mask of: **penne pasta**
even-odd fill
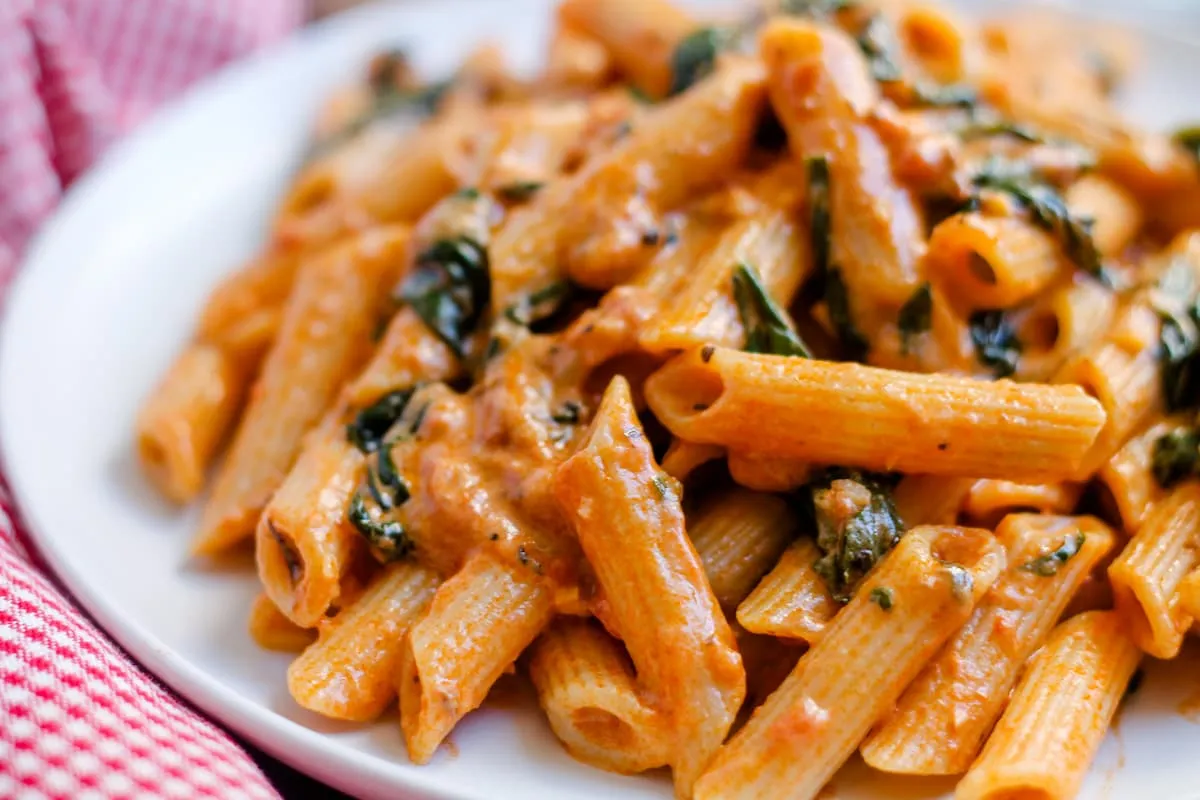
[[[708,578],[709,584],[720,605],[726,609],[735,609],[750,593],[754,586],[779,558],[795,533],[795,520],[785,501],[778,497],[736,488],[706,499],[687,520],[688,532]]]
[[[544,580],[529,566],[482,551],[468,561],[461,570],[438,588],[427,614],[408,633],[399,647],[401,655],[396,679],[400,698],[400,724],[411,761],[426,764],[459,720],[482,703],[493,684],[548,624],[553,612],[552,595]]]
[[[1022,511],[1038,511],[1049,515],[1070,513],[1076,507],[1083,492],[1083,485],[1063,481],[1039,484],[1026,484],[1009,481],[981,480],[975,482],[966,496],[963,511],[970,519],[978,521],[997,521],[1007,514]]]
[[[302,437],[321,417],[344,379],[364,360],[369,350],[371,322],[379,309],[382,291],[398,272],[408,240],[407,228],[389,228],[365,234],[307,262],[288,303],[279,337],[268,356],[226,460],[218,474],[192,546],[193,554],[210,555],[226,549],[251,536],[260,513],[285,477],[301,447]]]
[[[839,605],[814,567],[821,553],[810,538],[802,538],[793,543],[783,554],[776,564],[737,608],[737,622],[748,631],[813,644],[818,642],[839,609]]]
[[[1044,640],[1083,581],[1115,544],[1115,534],[1093,517],[1059,517],[1035,514],[1017,514],[1006,517],[996,531],[996,537],[1006,550],[1008,567],[980,602],[972,616],[905,691],[895,708],[861,746],[862,756],[869,766],[886,772],[925,775],[948,775],[966,772],[1002,710],[1025,660]]]
[[[920,527],[908,533],[830,626],[820,641],[802,658],[779,689],[756,710],[747,724],[721,750],[696,785],[696,800],[765,797],[814,798],[878,719],[885,715],[904,688],[936,650],[966,620],[1005,566],[1004,552],[987,531],[947,527]],[[803,760],[794,757],[796,751],[805,753]],[[890,598],[881,604],[880,595]]]
[[[248,630],[252,639],[263,649],[284,652],[301,652],[312,644],[317,635],[316,631],[300,627],[284,616],[265,593],[260,593],[252,603],[248,624]]]
[[[663,724],[656,711],[640,694],[629,658],[620,644],[597,624],[584,620],[564,618],[555,622],[534,644],[529,662],[529,674],[538,692],[539,701],[555,733],[569,752],[580,761],[611,771],[632,774],[667,764],[667,741],[658,728]]]
[[[406,632],[423,614],[438,587],[438,576],[432,571],[414,564],[399,563],[379,571],[357,599],[320,626],[317,641],[304,650],[288,668],[288,690],[299,705],[328,717],[356,721],[370,721],[379,716],[396,695],[395,675]]]
[[[868,469],[948,475],[1050,480],[1073,476],[1106,422],[1101,405],[1075,387],[986,382],[939,375],[927,376],[840,363],[744,353],[716,348],[696,350],[675,358],[645,382],[646,401],[675,436],[696,442],[726,446],[746,441],[746,419],[757,420],[752,445],[756,452],[814,462],[852,465]]]
[[[684,527],[677,487],[659,471],[634,412],[627,382],[618,376],[610,383],[581,449],[560,467],[556,480],[556,494],[607,597],[639,677],[649,694],[658,700],[668,744],[668,761],[674,770],[677,795],[687,797],[697,777],[726,736],[745,694],[745,674],[731,633]],[[603,507],[616,514],[603,521],[592,510]],[[674,601],[686,595],[686,604]]]
[[[1106,491],[1114,513],[1126,533],[1131,536],[1136,535],[1151,508],[1162,499],[1165,493],[1153,475],[1153,449],[1159,438],[1177,426],[1169,420],[1152,426],[1129,440],[1097,471],[1096,478]]]
[[[1130,637],[1146,652],[1158,658],[1172,658],[1178,653],[1192,619],[1178,604],[1177,591],[1179,584],[1197,563],[1197,539],[1200,535],[1200,483],[1191,481],[1180,485],[1152,507],[1138,531],[1108,570],[1117,609],[1124,619]]]
[[[1117,613],[1094,611],[1072,618],[1058,627],[1029,666],[982,753],[955,790],[956,800],[999,800],[1018,791],[1053,800],[1064,800],[1075,796],[1142,655],[1125,631]]]

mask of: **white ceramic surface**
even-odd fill
[[[196,516],[168,508],[144,485],[131,458],[130,431],[138,404],[186,339],[199,306],[216,281],[254,251],[263,236],[268,214],[302,151],[307,123],[326,91],[358,70],[374,47],[401,42],[410,46],[426,75],[447,73],[473,43],[487,36],[501,38],[518,65],[536,64],[548,19],[548,0],[409,2],[368,7],[307,31],[280,49],[223,73],[147,124],[80,182],[34,244],[10,302],[0,338],[0,441],[6,470],[39,544],[62,579],[94,617],[144,665],[201,708],[277,757],[341,789],[366,797],[502,798],[668,798],[666,776],[616,777],[576,763],[561,750],[522,686],[464,721],[452,736],[457,755],[444,747],[431,766],[408,765],[394,716],[368,726],[328,723],[292,704],[283,683],[287,657],[257,650],[244,629],[255,580],[247,563],[212,568],[188,563],[184,548]],[[1106,743],[1084,791],[1087,798],[1200,798],[1200,727],[1178,712],[1178,705],[1200,692],[1196,653],[1183,662],[1151,666],[1149,678]],[[1200,116],[1200,50],[1166,38],[1153,40],[1132,108],[1153,126]],[[837,797],[940,797],[949,784],[872,776],[853,766],[837,779]]]

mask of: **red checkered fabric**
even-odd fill
[[[41,570],[19,528],[17,512],[0,479],[0,798],[180,798],[203,797],[270,798],[279,796],[246,753],[236,743],[157,684],[102,635]],[[116,139],[157,106],[206,73],[283,36],[305,18],[305,0],[0,0],[0,304],[23,247],[72,181]]]

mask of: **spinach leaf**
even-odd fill
[[[899,45],[891,24],[882,14],[875,14],[870,17],[856,38],[859,47],[866,59],[872,75],[878,82],[893,82],[901,80],[903,76],[898,60]]]
[[[673,96],[683,92],[712,72],[719,52],[726,47],[729,37],[728,33],[717,27],[702,27],[693,32],[680,41],[673,53],[670,61],[672,80],[668,96]]]
[[[409,489],[397,470],[393,459],[392,452],[395,442],[385,443],[377,450],[375,473],[380,484],[392,490],[392,494],[389,505],[403,505],[411,496]]]
[[[1174,141],[1191,155],[1193,159],[1200,161],[1200,126],[1191,126],[1179,130],[1174,133],[1172,137]]]
[[[440,338],[461,358],[466,355],[467,343],[487,309],[491,291],[486,248],[467,235],[439,240],[418,256],[415,268],[400,288],[400,295],[436,335]]]
[[[976,187],[1007,193],[1020,205],[1028,210],[1034,222],[1052,234],[1059,242],[1068,258],[1078,267],[1107,283],[1100,255],[1092,235],[1093,219],[1085,217],[1072,215],[1060,194],[1048,184],[1036,182],[1030,179],[984,171],[973,179]]]
[[[840,269],[832,266],[825,275],[824,298],[829,318],[846,352],[846,358],[855,361],[864,361],[870,344],[856,326],[853,320],[849,294]]]
[[[780,13],[817,19],[826,19],[841,11],[856,8],[861,5],[861,0],[782,0],[779,6]]]
[[[880,476],[838,470],[830,473],[809,486],[817,532],[816,543],[822,555],[813,567],[825,581],[833,597],[843,603],[849,602],[861,580],[899,541],[905,528],[896,510],[885,480]],[[847,510],[858,508],[848,516]]]
[[[510,322],[525,327],[554,315],[575,292],[575,286],[568,281],[555,281],[531,293],[506,309],[504,315]]]
[[[1186,312],[1179,313],[1163,308],[1158,309],[1161,322],[1159,355],[1164,401],[1168,411],[1174,411],[1195,406],[1200,403],[1200,299],[1194,300]]]
[[[512,202],[523,202],[529,199],[537,193],[545,184],[539,181],[521,181],[498,187],[496,191],[503,199]]]
[[[409,388],[388,392],[370,405],[362,409],[347,426],[347,440],[364,453],[371,453],[378,449],[384,436],[394,423],[400,418],[412,397],[415,389]]]
[[[392,521],[378,522],[372,518],[361,495],[357,492],[352,498],[347,514],[349,521],[368,542],[385,563],[402,559],[412,552],[414,545],[400,522]]]
[[[1188,478],[1200,474],[1200,431],[1186,428],[1179,428],[1164,435],[1155,441],[1153,450],[1152,471],[1157,482],[1162,488],[1167,489]]]
[[[979,102],[978,92],[974,88],[964,84],[956,84],[942,85],[922,83],[918,83],[912,87],[912,105],[916,107],[939,108],[974,108]]]
[[[574,425],[579,423],[582,417],[583,409],[582,405],[578,402],[573,400],[563,402],[562,406],[551,414],[552,421],[564,425]]]
[[[1027,143],[1039,143],[1045,140],[1039,133],[1029,126],[1007,120],[985,119],[974,117],[955,131],[963,141],[1000,136],[1008,136]]]
[[[1086,538],[1082,532],[1065,537],[1061,546],[1051,552],[1033,559],[1022,565],[1020,569],[1041,577],[1052,577],[1058,573],[1061,567],[1079,552]]]
[[[931,284],[927,281],[916,289],[914,293],[900,309],[898,317],[898,328],[901,339],[901,352],[907,354],[911,337],[927,332],[931,328],[932,306]]]
[[[983,310],[973,313],[969,319],[969,327],[971,338],[976,350],[977,359],[986,366],[990,367],[998,378],[1010,376],[1016,369],[1022,349],[1021,344],[1002,310]]]
[[[807,180],[807,202],[812,254],[815,273],[819,276],[824,276],[828,270],[831,250],[831,184],[828,160],[824,157],[812,157],[805,160]]]
[[[778,307],[765,288],[757,271],[752,265],[742,262],[734,270],[732,278],[732,291],[745,333],[745,352],[762,353],[810,358],[811,353],[789,323],[784,311]]]
[[[894,593],[890,588],[884,587],[876,587],[871,592],[869,597],[870,601],[876,603],[883,611],[890,611],[894,604]]]

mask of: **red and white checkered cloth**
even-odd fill
[[[246,753],[232,739],[167,692],[100,633],[45,574],[24,545],[15,509],[0,478],[0,798],[191,797],[273,798],[279,796]],[[0,0],[0,305],[23,247],[72,182],[115,140],[161,103],[220,65],[279,39],[305,19],[305,0]]]

